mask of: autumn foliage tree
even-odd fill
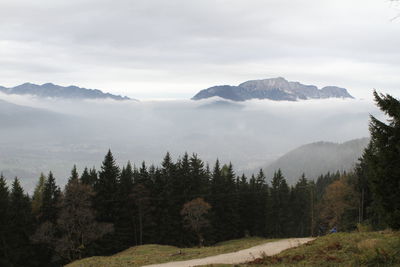
[[[194,231],[198,238],[199,246],[202,246],[204,242],[202,231],[205,227],[209,225],[209,221],[207,220],[206,216],[208,212],[211,208],[210,204],[206,202],[201,198],[197,198],[193,200],[184,204],[182,211],[181,209],[181,214],[183,217],[184,222],[186,227]]]
[[[349,177],[343,174],[340,179],[335,181],[327,187],[321,203],[320,204],[320,216],[321,222],[329,227],[337,226],[343,229],[345,224],[344,220],[346,213],[351,212],[357,208],[357,193],[352,186],[349,181]]]

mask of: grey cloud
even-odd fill
[[[347,87],[342,81],[348,80],[350,84],[356,84],[356,90],[370,89],[375,79],[368,74],[382,65],[377,75],[399,71],[400,53],[399,21],[389,21],[397,11],[385,1],[346,1],[270,0],[236,1],[212,0],[193,1],[177,0],[168,1],[160,0],[134,1],[130,0],[113,1],[109,0],[73,0],[47,1],[7,0],[0,3],[0,42],[11,41],[18,45],[11,47],[2,47],[3,53],[13,56],[7,60],[0,59],[2,64],[11,64],[7,75],[0,70],[3,85],[8,79],[26,81],[26,77],[32,77],[32,81],[43,80],[46,73],[50,73],[47,81],[58,83],[70,80],[78,85],[87,84],[106,89],[98,85],[104,83],[110,84],[120,82],[131,85],[132,97],[139,83],[147,83],[149,90],[165,91],[160,97],[170,95],[167,89],[158,88],[164,82],[169,89],[173,83],[182,96],[192,95],[201,88],[187,88],[181,80],[190,79],[192,84],[211,83],[219,79],[211,77],[219,75],[221,83],[235,83],[238,76],[245,76],[249,79],[266,78],[275,75],[276,69],[281,69],[277,75],[299,77],[299,81],[314,75],[318,81],[320,75],[311,69],[316,66],[323,75],[336,84]],[[380,85],[394,91],[393,83],[400,83],[399,78],[390,77],[391,82],[382,79]],[[350,68],[355,64],[362,64],[366,69]],[[109,74],[118,69],[126,76]],[[133,74],[142,71],[153,74],[145,75]],[[353,77],[365,77],[362,81]],[[61,75],[52,74],[55,70]],[[345,75],[338,72],[345,70]],[[25,49],[30,49],[28,55]]]

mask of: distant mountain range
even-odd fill
[[[24,83],[24,84],[10,88],[0,86],[0,92],[7,94],[24,95],[31,95],[41,97],[59,98],[74,99],[104,99],[125,100],[129,100],[131,99],[125,96],[115,95],[108,93],[104,93],[97,89],[90,89],[82,88],[75,86],[70,86],[66,87],[57,85],[51,83],[47,83],[40,85],[29,83]]]
[[[320,89],[313,85],[305,85],[298,82],[291,82],[281,77],[268,79],[247,81],[237,86],[225,85],[215,86],[202,90],[193,97],[192,100],[198,100],[217,96],[226,99],[237,101],[244,101],[252,99],[268,99],[278,101],[293,101],[309,99],[343,98],[353,98],[346,89],[334,86],[327,86]]]
[[[306,177],[311,179],[315,179],[320,175],[328,172],[345,171],[349,171],[353,169],[356,163],[369,143],[369,138],[359,138],[342,143],[322,142],[317,142],[304,145],[285,154],[265,168],[268,177],[272,177],[273,173],[279,169],[280,169],[288,181],[289,184],[294,184],[303,173],[305,173]]]

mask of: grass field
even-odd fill
[[[266,256],[255,260],[249,263],[233,265],[222,265],[224,264],[207,265],[207,267],[226,267],[230,266],[241,267],[272,266],[276,267],[291,266],[319,266],[323,267],[338,266],[400,266],[400,232],[388,231],[383,231],[379,232],[370,232],[338,233],[321,237],[305,245],[284,251],[277,255],[269,257]],[[151,245],[146,245],[134,247],[109,257],[93,257],[84,259],[67,265],[69,267],[97,267],[136,266],[173,261],[201,258],[214,255],[236,251],[258,245],[272,240],[255,237],[228,241],[220,243],[212,247],[194,248],[179,248],[171,246]]]
[[[66,266],[71,267],[107,267],[140,266],[150,264],[189,259],[200,258],[225,253],[232,252],[247,248],[271,241],[271,239],[267,239],[255,237],[247,238],[218,243],[214,246],[199,248],[178,248],[173,246],[155,245],[146,245],[134,247],[128,249],[112,256],[106,257],[96,256],[98,257],[92,257],[73,262]]]
[[[256,259],[251,263],[236,265],[222,265],[218,264],[212,265],[207,265],[207,267],[226,267],[230,266],[241,267],[271,266],[275,267],[292,266],[316,266],[320,267],[343,266],[369,266],[373,267],[382,266],[400,266],[400,232],[383,231],[381,232],[347,233],[338,233],[318,238],[308,244],[295,248],[287,250],[275,256],[267,257]]]

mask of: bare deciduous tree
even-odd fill
[[[204,240],[202,233],[202,229],[209,225],[209,221],[205,217],[205,216],[211,208],[210,204],[206,202],[201,198],[197,198],[193,200],[184,204],[182,211],[181,209],[181,214],[183,217],[186,227],[189,228],[195,232],[198,238],[199,246],[203,246]]]
[[[81,258],[84,251],[87,245],[100,238],[107,233],[111,232],[113,228],[111,224],[100,223],[96,222],[94,212],[91,206],[91,199],[94,194],[92,188],[88,185],[80,183],[79,180],[72,180],[66,187],[60,202],[60,213],[58,217],[56,225],[46,222],[41,225],[38,230],[32,238],[33,242],[48,244],[54,249],[61,258],[71,261]]]

